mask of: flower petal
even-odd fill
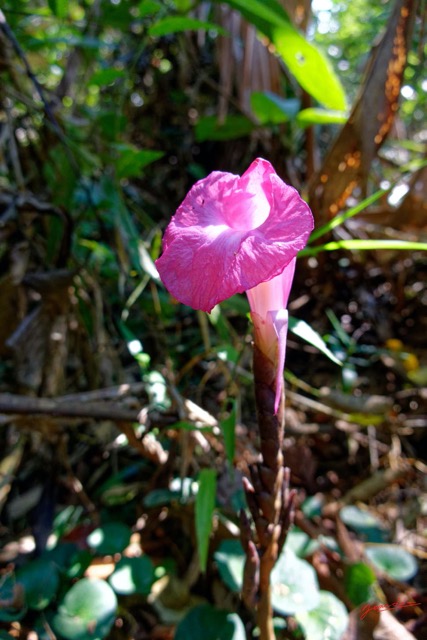
[[[163,253],[156,263],[160,276],[166,287],[178,300],[194,308],[209,311],[219,302],[233,295],[247,290],[280,274],[305,244],[313,227],[313,220],[309,208],[294,189],[286,184],[278,177],[270,163],[262,159],[255,160],[241,178],[230,173],[214,172],[194,185],[172,219],[164,236]]]

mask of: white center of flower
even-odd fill
[[[244,231],[255,229],[262,225],[268,217],[270,210],[270,205],[263,191],[254,194],[238,189],[229,195],[225,203],[227,222],[231,228]]]

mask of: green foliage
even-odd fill
[[[20,568],[16,573],[16,580],[18,584],[22,585],[26,604],[30,609],[41,610],[46,608],[56,595],[59,587],[59,576],[57,568],[51,560],[45,560],[41,558],[29,563]]]
[[[347,627],[349,617],[345,605],[334,595],[327,591],[319,591],[320,600],[317,607],[310,610],[296,613],[296,619],[301,626],[307,638],[314,640],[322,640],[326,637],[332,640],[340,640]]]
[[[418,571],[418,565],[416,560],[413,555],[400,546],[395,544],[379,544],[366,547],[366,554],[371,562],[377,570],[384,573],[393,579],[401,582],[410,580],[415,576]]]
[[[114,622],[117,608],[117,599],[111,587],[103,580],[84,578],[72,586],[63,599],[56,614],[52,617],[52,627],[59,636],[68,640],[104,640]]]
[[[154,262],[161,252],[162,229],[191,185],[214,169],[240,173],[257,154],[270,158],[282,176],[306,194],[334,134],[348,118],[346,96],[355,97],[370,44],[384,28],[393,3],[331,1],[329,9],[315,12],[317,27],[302,34],[277,0],[230,0],[200,4],[185,0],[69,0],[4,0],[2,10],[16,42],[1,29],[0,164],[0,297],[0,373],[2,390],[67,403],[67,394],[103,393],[91,408],[104,407],[117,384],[116,408],[133,413],[135,420],[62,420],[29,420],[19,449],[25,460],[21,467],[9,452],[0,461],[0,507],[6,515],[1,543],[26,535],[41,522],[59,541],[36,558],[21,554],[13,571],[7,561],[0,575],[0,621],[8,630],[15,621],[44,639],[47,623],[60,639],[83,640],[107,638],[119,610],[125,634],[132,634],[149,599],[149,618],[162,623],[167,608],[177,626],[175,638],[244,640],[246,634],[239,616],[198,602],[200,584],[205,597],[215,602],[216,572],[235,599],[242,586],[244,552],[235,537],[239,510],[246,507],[239,473],[242,454],[250,459],[256,446],[247,298],[238,295],[215,308],[204,325],[192,311],[177,304],[162,287]],[[343,306],[333,271],[345,251],[349,270],[370,264],[378,251],[404,251],[409,260],[427,247],[415,224],[407,235],[389,236],[390,227],[365,221],[354,230],[358,215],[382,206],[393,219],[390,198],[394,184],[411,185],[425,165],[424,132],[419,130],[426,99],[423,90],[422,44],[418,30],[406,73],[401,114],[407,139],[390,140],[371,167],[361,167],[371,180],[317,226],[300,258],[301,306],[289,320],[290,333],[310,346],[290,345],[288,361],[300,368],[298,375],[286,374],[292,384],[322,399],[303,377],[343,388],[351,399],[360,381],[358,371],[368,373],[391,353],[379,344],[365,344],[342,327]],[[348,599],[356,606],[369,600],[377,583],[373,567],[395,580],[412,580],[418,568],[414,557],[395,545],[367,546],[368,562],[348,563],[332,534],[311,538],[299,529],[292,530],[272,578],[278,637],[288,615],[296,619],[285,633],[296,638],[340,638],[349,616],[334,595],[320,590],[311,564],[313,553],[333,557]],[[317,409],[308,418],[320,431],[302,439],[315,443],[316,473],[302,462],[301,481],[307,496],[302,505],[303,515],[318,524],[329,493],[308,495],[331,482],[332,476],[322,476],[330,445],[354,447],[355,440],[318,416]],[[378,543],[391,538],[391,530],[369,511],[347,505],[340,512],[341,519],[362,540]],[[44,510],[27,498],[26,485],[42,490],[47,457],[57,473],[57,501]],[[392,259],[385,270],[399,273],[399,314],[406,301],[423,300],[422,279],[404,283],[401,258]],[[386,416],[336,412],[345,424],[371,426],[384,421]],[[404,387],[400,402],[426,374],[422,367],[404,373],[396,367]],[[89,579],[94,564],[107,554],[114,569],[106,580]],[[22,434],[12,419],[1,437],[0,447],[6,450]],[[244,39],[248,28],[229,29],[243,17],[257,29],[257,46]],[[140,537],[140,558],[123,556],[133,533]],[[159,593],[161,578],[177,578],[179,594]],[[384,315],[370,319],[366,299],[362,302],[364,326],[384,325]],[[381,437],[388,448],[387,432],[408,440],[398,419]],[[191,583],[195,547],[204,576]],[[253,69],[241,65],[241,53],[253,46]],[[267,55],[267,46],[283,66],[266,57],[257,69],[257,47]],[[54,277],[65,270],[72,275],[63,292]],[[31,288],[33,277],[41,276],[48,289]],[[23,347],[12,353],[16,336],[28,336]],[[27,377],[21,377],[21,353],[26,353]],[[229,8],[236,11],[232,22],[222,21]],[[21,503],[18,519],[8,501]],[[31,387],[36,369],[40,374],[40,386]],[[291,434],[298,455],[298,432]],[[239,472],[229,472],[236,459]],[[0,629],[0,639],[12,636]],[[39,325],[30,323],[39,312]]]
[[[201,570],[205,572],[207,563],[209,544],[209,540],[212,529],[212,520],[215,506],[216,488],[216,471],[212,469],[203,469],[198,476],[198,488],[195,507],[195,522],[197,545]]]
[[[154,567],[152,561],[146,556],[140,557],[131,557],[129,558],[123,557],[117,564],[114,571],[109,578],[109,582],[111,586],[118,595],[132,595],[136,594],[149,595],[154,579]]]
[[[349,598],[354,605],[357,606],[369,601],[373,595],[373,586],[376,582],[376,576],[370,566],[362,562],[358,562],[347,566],[345,572],[345,584],[346,592]]]
[[[196,640],[217,640],[219,637],[222,640],[245,640],[246,636],[243,624],[237,614],[231,613],[221,610],[216,609],[209,605],[204,605],[192,609],[180,623],[177,628],[174,638],[174,640],[186,640],[189,638]]]

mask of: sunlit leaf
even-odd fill
[[[376,581],[376,577],[371,567],[362,562],[359,562],[345,566],[345,580],[344,578],[346,593],[347,595],[355,606],[368,602],[372,595],[372,586]]]
[[[67,640],[103,640],[107,635],[115,620],[117,607],[117,598],[111,587],[104,580],[84,578],[73,585],[63,599],[57,611],[52,618],[52,626],[55,632]]]
[[[299,256],[309,256],[316,255],[324,251],[335,251],[341,249],[358,251],[373,250],[386,250],[427,251],[427,243],[402,240],[368,239],[350,239],[330,242],[320,246],[308,247],[299,252]]]
[[[313,125],[328,124],[341,124],[345,123],[348,117],[347,113],[343,111],[321,109],[319,108],[307,108],[299,112],[296,117],[296,123],[303,128]]]
[[[276,52],[282,59],[299,84],[322,105],[330,109],[345,110],[346,106],[346,100],[343,88],[330,63],[314,45],[308,42],[300,32],[294,27],[282,6],[275,0],[223,0],[229,5],[238,11],[265,36],[270,39]]]
[[[117,553],[121,553],[129,544],[131,535],[131,531],[129,527],[123,523],[119,522],[109,522],[96,529],[88,536],[87,540],[89,547],[95,551],[99,555],[113,555]]]
[[[378,544],[376,545],[370,545],[366,547],[366,554],[374,566],[394,580],[404,582],[413,578],[418,571],[418,564],[414,556],[399,545],[395,544]]]
[[[301,338],[319,350],[337,365],[342,366],[342,362],[337,358],[327,346],[321,336],[306,322],[293,317],[289,317],[289,331]]]
[[[149,595],[154,579],[154,565],[148,556],[140,557],[124,557],[119,560],[114,571],[111,575],[108,580],[115,592],[120,595],[131,595],[136,594]]]
[[[297,612],[295,616],[305,633],[305,637],[311,640],[341,640],[348,623],[349,617],[346,607],[335,595],[327,591],[319,591],[320,600],[318,606],[314,609]]]
[[[177,16],[169,16],[171,17],[164,18],[154,23],[149,29],[149,35],[158,37],[168,35],[174,33],[186,31],[205,30],[214,30],[219,33],[226,34],[225,30],[215,23],[207,22],[193,18]]]
[[[319,605],[320,598],[316,574],[312,566],[306,561],[297,557],[293,551],[285,546],[285,548],[278,560],[272,572],[271,578],[272,600],[273,608],[284,615],[293,615],[299,612],[312,610]]]

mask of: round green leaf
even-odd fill
[[[103,640],[111,628],[115,620],[117,605],[117,598],[111,587],[103,580],[85,578],[74,584],[67,593],[52,620],[52,626],[55,632],[67,640]]]
[[[297,557],[295,553],[290,549],[285,547],[271,574],[272,602],[273,608],[284,615],[292,615],[298,612],[314,609],[319,604],[319,591],[315,571],[309,563]]]
[[[325,591],[319,591],[319,603],[317,607],[308,611],[301,611],[297,613],[295,617],[305,633],[305,636],[311,640],[340,640],[348,624],[348,614],[345,606],[336,596],[329,592]]]
[[[52,561],[41,558],[27,563],[16,572],[16,581],[22,585],[24,589],[26,603],[28,608],[38,610],[45,609],[54,598],[57,592],[59,585],[59,575],[58,570]]]
[[[219,610],[210,605],[201,605],[190,610],[177,627],[174,640],[246,640],[246,635],[242,621],[237,615],[223,610]]]
[[[380,520],[367,511],[352,505],[346,505],[340,511],[340,517],[344,524],[352,529],[357,533],[365,538],[368,542],[381,542],[385,540],[386,533]]]
[[[414,577],[418,570],[418,566],[417,562],[413,556],[399,545],[391,544],[381,544],[373,546],[366,547],[366,553],[369,559],[378,569],[386,574],[393,579],[400,581],[407,581]]]
[[[113,555],[117,553],[121,553],[129,544],[131,535],[131,529],[126,525],[119,522],[109,522],[94,530],[88,537],[87,540],[89,547],[95,551],[99,555]]]
[[[117,594],[122,595],[131,595],[135,594],[148,595],[150,592],[152,584],[154,580],[154,567],[152,562],[148,556],[123,558],[117,563],[115,570],[109,578],[109,583]]]
[[[372,594],[372,586],[376,581],[376,577],[371,567],[364,563],[360,562],[346,567],[345,574],[345,586],[347,595],[355,606],[368,602]]]
[[[21,609],[17,609],[13,604],[15,599],[16,591],[16,583],[15,576],[11,573],[7,573],[0,577],[0,601],[4,602],[0,609],[0,622],[11,622],[18,621],[23,618],[27,611],[27,607],[23,606]],[[7,605],[11,602],[10,606]]]
[[[223,540],[214,555],[220,576],[223,581],[232,592],[239,593],[242,587],[243,573],[245,559],[245,555],[241,543],[237,540]]]

